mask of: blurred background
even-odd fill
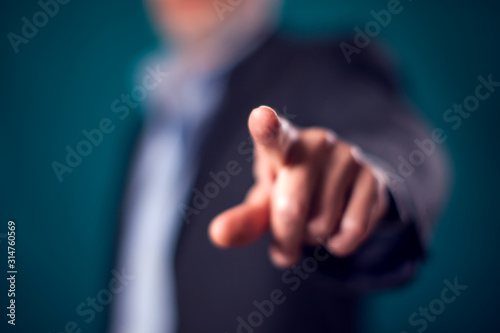
[[[114,255],[115,227],[130,145],[141,119],[138,108],[123,120],[115,121],[116,128],[60,183],[52,170],[51,162],[65,160],[67,144],[73,147],[83,138],[81,131],[94,129],[104,117],[118,119],[111,111],[111,103],[133,87],[133,74],[138,61],[146,54],[158,46],[158,40],[149,25],[141,0],[72,1],[60,6],[59,12],[15,53],[7,37],[9,32],[20,34],[23,16],[30,17],[41,9],[36,1],[3,2],[0,22],[1,36],[0,198],[1,308],[5,309],[7,284],[5,279],[7,221],[16,220],[17,250],[16,332],[73,332],[64,327],[73,320],[83,332],[104,332],[107,306],[88,324],[74,312],[77,306],[106,286],[110,278]],[[441,295],[444,279],[455,279],[469,287],[427,327],[427,332],[499,332],[498,310],[500,271],[498,262],[500,215],[495,203],[499,198],[500,178],[498,174],[498,129],[500,122],[500,89],[487,100],[456,131],[443,121],[443,112],[474,92],[479,74],[500,81],[500,36],[499,5],[491,1],[440,0],[402,1],[404,8],[375,40],[391,50],[402,71],[409,98],[438,127],[444,128],[449,137],[447,142],[454,162],[455,176],[453,192],[447,209],[438,225],[428,258],[413,283],[403,288],[370,294],[364,303],[363,326],[365,332],[417,332],[409,322],[410,315]],[[369,11],[387,8],[388,1],[363,0],[287,0],[281,28],[301,38],[329,38],[340,33],[354,33],[354,26],[362,26],[372,19]],[[6,317],[2,312],[1,327],[6,327]]]

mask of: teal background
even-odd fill
[[[140,1],[123,0],[119,1],[73,0],[60,9],[27,45],[21,45],[19,54],[14,53],[6,36],[11,31],[20,34],[22,16],[31,17],[39,8],[35,1],[3,2],[1,11],[0,142],[0,228],[1,308],[5,309],[6,241],[1,234],[7,232],[7,220],[15,220],[17,227],[17,323],[14,332],[63,332],[66,322],[74,320],[84,332],[102,332],[106,318],[105,309],[88,325],[74,312],[78,304],[108,285],[112,265],[117,213],[130,144],[140,119],[137,112],[120,121],[110,110],[111,101],[130,90],[134,66],[143,54],[157,46],[157,41],[149,26]],[[413,0],[403,2],[404,9],[376,39],[390,48],[403,71],[409,97],[436,126],[444,128],[449,136],[447,143],[454,163],[455,181],[449,204],[436,230],[429,257],[413,283],[401,289],[372,293],[365,303],[362,324],[366,332],[417,332],[408,322],[409,315],[440,295],[444,279],[457,279],[469,288],[427,327],[427,332],[499,332],[500,326],[497,315],[500,296],[500,274],[498,256],[499,215],[496,204],[498,198],[498,138],[500,90],[482,104],[455,132],[441,119],[445,110],[474,92],[478,76],[491,74],[500,81],[499,6],[492,1]],[[353,26],[363,25],[371,19],[368,12],[385,8],[388,1],[367,1],[289,0],[285,8],[283,27],[291,33],[308,38],[327,38],[341,31],[353,33]],[[60,184],[51,169],[52,160],[64,161],[66,144],[73,147],[83,138],[81,130],[95,128],[104,116],[112,119],[117,128]],[[6,317],[2,309],[0,328],[5,326]]]

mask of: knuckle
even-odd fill
[[[361,223],[358,221],[359,222],[346,224],[344,227],[345,233],[349,235],[351,239],[357,239],[363,237],[367,230],[367,226],[365,223]]]
[[[317,153],[324,153],[330,151],[334,147],[335,143],[335,136],[329,131],[322,128],[312,128],[307,131],[306,136],[310,144],[312,150]]]
[[[347,144],[343,144],[337,146],[335,154],[335,161],[340,165],[345,168],[354,168],[358,166],[358,162],[356,160],[353,156],[351,152],[350,146],[346,145]]]
[[[330,246],[329,249],[329,250],[337,256],[340,257],[344,257],[348,256],[354,252],[356,248],[355,247],[341,246],[334,247]]]
[[[310,222],[308,226],[308,233],[310,237],[311,238],[315,240],[319,239],[323,240],[327,238],[330,232],[330,228],[326,219],[322,218]]]

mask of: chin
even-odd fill
[[[185,44],[200,42],[208,38],[216,33],[222,27],[222,23],[217,18],[202,16],[172,18],[169,20],[164,22],[164,27],[166,30],[168,36],[175,41]]]

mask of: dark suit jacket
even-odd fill
[[[281,271],[272,266],[268,258],[269,236],[248,247],[231,250],[222,250],[212,246],[206,234],[209,223],[216,214],[242,201],[252,182],[252,153],[246,121],[251,109],[264,104],[275,108],[299,126],[320,126],[332,129],[342,138],[357,145],[387,170],[398,175],[399,155],[407,160],[410,153],[417,148],[413,140],[429,138],[430,134],[409,110],[402,96],[396,76],[381,53],[370,47],[353,56],[354,61],[348,64],[337,43],[309,44],[295,42],[274,35],[231,70],[224,97],[200,151],[199,171],[194,188],[203,192],[206,185],[215,182],[210,174],[225,170],[229,161],[237,161],[240,172],[230,177],[230,181],[208,204],[198,205],[197,213],[187,216],[179,239],[176,260],[177,293],[179,310],[179,332],[288,332],[351,332],[356,330],[358,296],[363,290],[401,285],[414,275],[416,261],[421,257],[444,192],[446,173],[439,147],[409,176],[391,182],[393,208],[386,221],[355,255],[342,259],[331,256],[324,260],[325,250],[305,248],[300,270]],[[194,208],[192,197],[185,205]]]

